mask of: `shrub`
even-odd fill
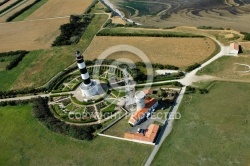
[[[188,67],[187,67],[185,71],[188,72],[189,72],[195,69],[200,67],[202,65],[200,64],[196,63],[192,65]]]

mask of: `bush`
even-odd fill
[[[244,36],[244,40],[250,41],[250,33],[243,34],[246,36]]]
[[[84,32],[94,16],[90,14],[86,15],[80,16],[75,16],[71,15],[70,19],[70,23],[65,24],[60,27],[61,33],[56,39],[53,43],[52,46],[58,46],[75,44],[79,42],[81,36]]]
[[[188,72],[189,72],[195,69],[200,67],[201,65],[202,64],[195,63],[195,64],[188,67],[187,67],[185,71]]]
[[[91,126],[77,126],[69,125],[65,123],[54,117],[54,115],[52,114],[48,105],[48,98],[42,98],[40,97],[32,100],[33,104],[33,112],[35,117],[40,121],[49,129],[55,132],[65,135],[67,135],[74,138],[82,140],[90,140],[94,138],[93,134],[91,134],[95,132],[95,129]]]

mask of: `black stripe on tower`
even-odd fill
[[[83,81],[85,85],[87,85],[91,83],[91,79],[89,78],[85,80],[83,80]]]
[[[83,63],[84,61],[83,56],[78,57],[76,59],[77,63]]]
[[[86,74],[88,72],[86,68],[86,67],[82,69],[80,69],[80,73],[82,74]]]

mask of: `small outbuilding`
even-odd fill
[[[231,43],[230,45],[230,49],[229,54],[232,55],[233,55],[237,56],[239,52],[240,47],[238,43]]]

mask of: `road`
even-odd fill
[[[171,132],[173,127],[174,120],[175,119],[171,117],[175,117],[176,114],[183,97],[186,89],[186,87],[183,87],[176,101],[176,103],[174,107],[172,109],[168,120],[166,120],[161,133],[159,135],[156,141],[156,144],[147,161],[145,165],[148,166],[151,164],[160,147],[165,139]]]
[[[35,95],[25,96],[10,98],[0,99],[0,102],[5,101],[21,100],[26,100],[34,98],[37,98],[38,96],[43,97],[49,97],[51,95],[57,95],[62,94],[60,95],[67,94],[73,94],[74,91],[70,91],[68,92],[55,93],[41,94]]]
[[[181,91],[176,101],[176,103],[172,110],[170,114],[170,118],[166,120],[161,133],[159,135],[158,139],[156,140],[156,144],[148,159],[145,164],[145,166],[150,166],[159,149],[163,142],[166,138],[171,132],[173,127],[174,118],[171,118],[171,117],[175,117],[177,111],[182,100],[187,86],[191,85],[194,82],[196,82],[200,80],[206,79],[206,76],[205,78],[203,77],[197,76],[196,73],[203,68],[216,60],[221,57],[228,54],[228,47],[222,45],[218,40],[214,39],[213,39],[220,47],[220,52],[212,58],[207,61],[204,63],[198,68],[188,73],[187,73],[185,77],[181,79],[169,81],[162,81],[165,82],[170,82],[177,81],[181,82],[184,86]]]

